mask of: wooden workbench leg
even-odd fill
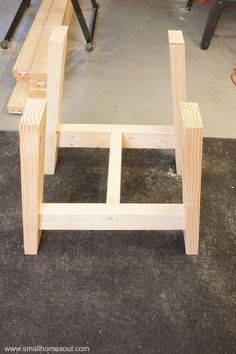
[[[33,255],[37,254],[40,239],[39,220],[39,209],[42,202],[43,196],[44,168],[44,146],[45,124],[45,119],[46,101],[41,99],[29,99],[27,103],[22,117],[20,121],[19,131],[20,137],[20,151],[21,173],[22,208],[23,224],[24,252],[28,255]]]
[[[57,135],[58,125],[60,120],[61,110],[61,105],[63,89],[65,58],[66,47],[68,27],[66,26],[60,26],[54,28],[51,35],[49,42],[48,67],[47,88],[47,98],[46,131],[45,156],[45,174],[54,174],[56,164],[57,156]]]
[[[179,104],[186,101],[186,93],[185,54],[185,45],[183,35],[181,31],[168,31],[169,39],[170,63],[171,74],[172,90],[173,111],[175,131],[175,152],[176,166],[177,174],[182,175],[182,125],[181,115],[180,111]]]
[[[191,255],[198,255],[199,237],[200,211],[201,178],[202,162],[202,152],[203,128],[198,106],[196,103],[185,103],[181,105],[181,109],[183,124],[183,169],[182,173],[183,193],[183,200],[185,212],[185,228],[184,233],[186,254]]]

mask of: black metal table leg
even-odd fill
[[[71,0],[75,12],[85,38],[87,45],[87,50],[90,51],[93,49],[93,38],[95,26],[96,21],[97,13],[99,6],[96,1],[97,0],[91,0],[92,8],[92,14],[89,27],[88,27],[82,11],[78,0]]]
[[[16,28],[20,21],[26,9],[29,5],[31,1],[32,0],[22,0],[22,1],[12,22],[4,39],[1,43],[1,47],[4,49],[7,49],[9,45],[9,43],[14,33]]]
[[[191,10],[193,3],[194,0],[188,0],[187,2],[186,9],[187,11],[191,11]]]
[[[216,27],[222,13],[228,0],[212,0],[211,6],[210,9],[205,27],[202,38],[200,48],[205,50],[208,49],[210,43]]]
[[[91,0],[91,2],[93,10],[90,22],[89,29],[92,40],[93,39],[95,27],[96,22],[97,12],[99,8],[99,4],[95,1],[97,0]]]

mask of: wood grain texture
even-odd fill
[[[100,125],[92,124],[60,124],[58,132],[58,147],[89,147],[94,148],[98,147],[103,148],[109,148],[110,140],[110,134],[113,132],[122,132],[123,139],[123,148],[145,148],[152,149],[161,148],[172,149],[175,147],[174,134],[174,130],[173,126],[126,125],[98,124]]]
[[[46,131],[45,154],[45,174],[53,174],[55,170],[56,161],[57,157],[57,136],[58,124],[60,120],[61,109],[61,105],[63,89],[65,58],[67,38],[68,26],[60,26],[54,28],[49,41],[49,47],[48,74],[47,101],[47,110]]]
[[[190,255],[194,255],[198,254],[199,240],[200,209],[201,180],[202,164],[202,152],[203,130],[202,121],[197,103],[185,103],[181,105],[181,111],[183,122],[183,171],[182,176],[183,196],[183,200],[185,212],[185,229],[184,233],[186,254]]]
[[[123,148],[136,149],[174,149],[175,147],[175,143],[174,134],[175,133],[171,132],[166,131],[168,132],[153,132],[147,133],[143,132],[135,133],[136,132],[128,133],[124,133],[123,136]]]
[[[103,204],[53,204],[42,204],[40,210],[40,228],[43,230],[51,230],[55,229],[60,230],[183,230],[185,226],[184,223],[184,211],[183,204]]]
[[[23,113],[26,102],[29,96],[29,85],[27,81],[18,81],[15,86],[8,102],[7,107],[8,113],[13,114],[21,114]]]
[[[108,171],[107,194],[107,198],[106,202],[109,204],[120,204],[121,178],[122,156],[122,133],[118,131],[115,131],[111,133],[110,140],[109,164]]]
[[[69,24],[70,25],[73,13],[74,9],[73,11],[73,6],[71,1],[68,1],[68,2],[65,13],[62,25],[64,26],[68,26],[69,28]]]
[[[186,101],[186,84],[185,61],[185,46],[183,36],[181,31],[168,31],[169,37],[170,66],[171,74],[172,93],[173,111],[175,130],[175,142],[176,166],[177,172],[180,176],[182,173],[182,142],[183,136],[181,115],[180,111],[179,104]]]
[[[29,89],[29,97],[34,98],[47,98],[47,89],[45,88],[33,88],[29,85],[30,86]]]
[[[182,31],[176,30],[169,30],[168,33],[169,44],[180,44],[184,45],[184,39]]]
[[[22,207],[23,223],[24,247],[25,254],[32,255],[38,254],[37,253],[40,240],[39,219],[39,208],[42,202],[43,195],[44,148],[45,112],[46,102],[45,100],[29,99],[19,125],[20,143],[21,180]]]
[[[133,125],[111,124],[60,124],[59,127],[59,131],[64,132],[89,132],[87,131],[93,132],[97,132],[110,133],[114,131],[119,131],[123,133],[154,133],[152,132],[159,133],[171,133],[171,135],[174,131],[174,127],[171,125]]]

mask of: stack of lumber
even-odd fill
[[[70,0],[42,0],[40,7],[26,39],[14,66],[12,72],[17,81],[7,106],[9,113],[18,114],[22,114],[24,109],[25,104],[28,97],[46,97],[48,64],[48,56],[49,40],[53,27],[62,25],[69,26],[73,10],[72,5]]]

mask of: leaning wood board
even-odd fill
[[[42,33],[40,37],[30,72],[30,82],[38,84],[41,88],[44,83],[46,87],[47,76],[48,62],[48,57],[49,39],[52,31],[55,26],[59,26],[63,24],[64,19],[68,3],[68,0],[59,0],[53,2],[52,8],[50,12]]]
[[[48,17],[48,15],[54,1],[55,0],[42,0],[42,2],[32,25],[23,46],[17,59],[12,71],[13,75],[16,79],[29,78],[29,74],[33,59],[38,45],[38,41],[40,37]]]

